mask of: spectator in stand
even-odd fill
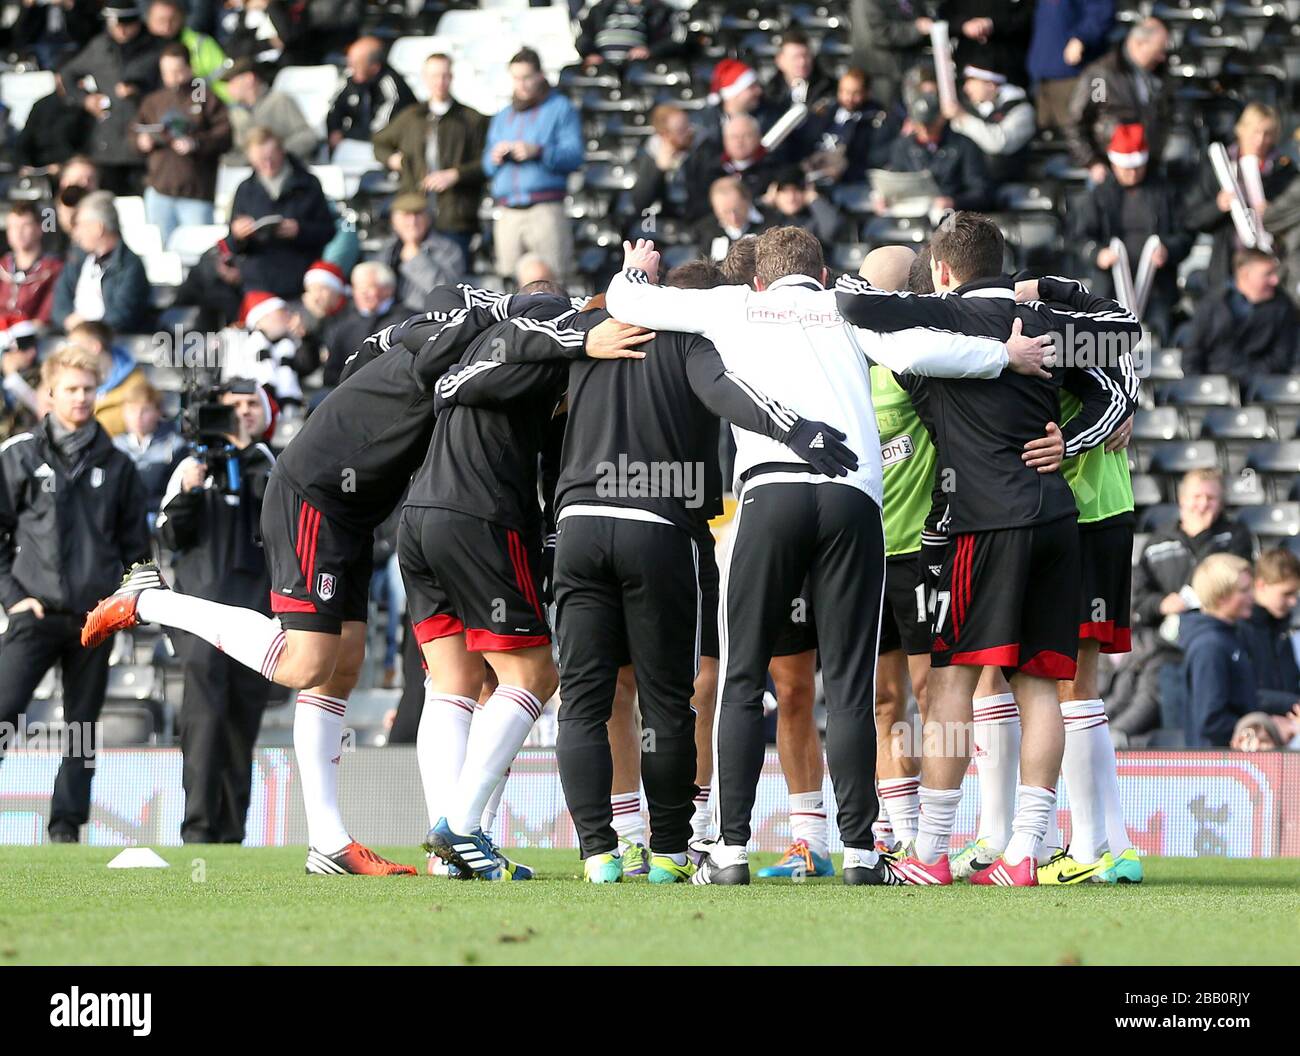
[[[1105,182],[1090,188],[1073,214],[1073,244],[1077,246],[1089,289],[1101,296],[1116,297],[1111,269],[1118,259],[1110,244],[1116,237],[1124,244],[1135,280],[1144,246],[1153,234],[1162,242],[1151,259],[1157,269],[1142,321],[1163,339],[1169,338],[1171,313],[1178,298],[1177,267],[1190,251],[1193,235],[1186,229],[1176,192],[1162,176],[1152,174],[1141,124],[1118,125],[1107,150],[1111,173]]]
[[[1226,291],[1202,297],[1184,342],[1183,369],[1185,374],[1226,374],[1244,383],[1253,374],[1286,374],[1298,367],[1297,352],[1300,345],[1300,321],[1295,304],[1280,288],[1277,258],[1260,250],[1242,249],[1234,257],[1234,284]]]
[[[234,62],[224,76],[228,97],[228,115],[232,130],[233,146],[223,160],[226,165],[243,166],[248,164],[246,153],[247,142],[252,130],[259,127],[268,129],[278,137],[287,152],[309,163],[317,145],[317,134],[307,122],[295,100],[291,96],[271,89],[267,68],[249,59],[239,59]]]
[[[314,372],[321,364],[321,343],[329,323],[345,307],[347,286],[343,271],[335,264],[320,259],[311,265],[304,277],[302,297],[287,306],[291,317],[290,332],[301,344],[299,375],[305,376]]]
[[[582,16],[575,45],[584,65],[591,67],[604,63],[620,66],[632,61],[659,60],[677,57],[684,52],[686,40],[684,28],[679,29],[673,8],[661,0],[600,0]]]
[[[265,63],[279,63],[285,56],[286,49],[295,41],[295,28],[288,8],[278,0],[226,0],[224,13],[221,17],[216,33],[218,41],[227,56],[235,60],[246,58]]]
[[[41,380],[52,410],[35,430],[10,438],[0,450],[0,602],[9,614],[8,626],[0,643],[0,723],[11,729],[28,706],[41,679],[56,662],[62,670],[62,722],[89,737],[104,702],[112,640],[88,650],[80,645],[80,633],[87,611],[116,588],[125,569],[151,556],[142,483],[129,459],[116,449],[93,417],[94,393],[100,380],[98,357],[69,343],[45,358]],[[75,843],[88,819],[95,759],[89,752],[77,754],[71,738],[54,783],[48,828],[51,842]]]
[[[115,343],[112,329],[101,322],[84,322],[68,331],[68,340],[96,356],[99,361],[100,374],[103,379],[96,392],[95,416],[102,428],[112,437],[120,436],[126,429],[123,407],[129,394],[147,381],[143,368],[138,365],[129,351]]]
[[[163,88],[145,97],[140,106],[136,146],[148,161],[144,201],[147,220],[159,228],[164,247],[176,227],[183,225],[210,225],[213,220],[217,171],[222,155],[233,141],[226,107],[214,93],[207,92],[205,83],[196,81],[185,45],[174,41],[164,46],[159,63]],[[168,0],[161,9],[172,11]]]
[[[176,42],[185,47],[193,76],[206,81],[223,103],[229,103],[227,86],[218,78],[228,63],[226,56],[215,39],[186,26],[186,7],[183,0],[149,0],[145,18],[146,29],[155,38],[164,42]]]
[[[1005,74],[1011,82],[1022,87],[1026,85],[1025,62],[1031,40],[1034,5],[1030,0],[945,0],[940,5],[940,16],[947,20],[954,51],[954,63],[957,70],[972,66]]]
[[[871,100],[869,78],[864,71],[852,67],[839,78],[835,100],[821,103],[797,133],[804,142],[796,151],[804,158],[803,167],[817,183],[827,185],[865,182],[868,169],[886,167],[893,144],[899,133],[899,123],[884,109]]]
[[[1161,160],[1168,129],[1170,100],[1163,79],[1156,73],[1165,61],[1169,38],[1167,29],[1158,19],[1148,18],[1132,27],[1119,47],[1086,67],[1076,82],[1068,107],[1068,119],[1063,128],[1073,164],[1089,169],[1089,177],[1094,184],[1103,182],[1107,176],[1106,151],[1116,125],[1138,123],[1143,125],[1153,162],[1158,166]]]
[[[35,324],[19,317],[0,316],[0,444],[19,432],[28,431],[38,423],[44,415],[40,377],[41,367],[37,360],[38,354],[37,328]]]
[[[329,147],[333,152],[345,138],[369,143],[373,137],[391,123],[395,116],[416,103],[414,95],[402,76],[385,63],[383,43],[375,37],[366,36],[355,41],[347,50],[347,79],[331,106],[326,119]]]
[[[751,116],[758,122],[761,132],[766,132],[781,115],[768,104],[757,74],[752,67],[737,59],[725,58],[717,63],[711,76],[709,101],[711,108],[703,112],[701,125],[706,137],[716,143],[721,141],[723,130],[732,118],[743,115]]]
[[[294,6],[301,11],[302,26],[293,43],[293,59],[296,64],[309,65],[325,64],[331,55],[344,53],[356,36],[367,9],[366,0],[306,0]]]
[[[1006,75],[997,71],[969,65],[964,68],[959,103],[943,110],[951,129],[974,142],[983,154],[989,177],[996,185],[1012,181],[1024,174],[1028,158],[1029,144],[1036,130],[1035,112],[1023,88],[1009,81]]]
[[[55,72],[55,92],[36,101],[29,113],[26,124],[20,131],[14,146],[14,160],[21,176],[38,169],[44,169],[52,176],[57,176],[63,164],[83,148],[95,120],[81,107],[74,104],[68,97],[61,73]]]
[[[1212,553],[1231,553],[1247,561],[1254,550],[1250,531],[1224,514],[1222,477],[1217,470],[1194,470],[1183,476],[1178,488],[1179,521],[1175,525],[1153,531],[1133,570],[1133,611],[1134,649],[1124,667],[1130,676],[1127,691],[1113,694],[1111,722],[1114,731],[1132,738],[1143,737],[1162,725],[1161,698],[1167,700],[1171,723],[1182,693],[1180,680],[1172,676],[1178,671],[1181,654],[1178,644],[1181,618],[1198,605],[1190,586],[1193,569]]]
[[[1037,0],[1034,6],[1033,27],[1026,63],[1036,102],[1039,128],[1063,128],[1069,121],[1069,105],[1080,70],[1103,53],[1114,18],[1114,0]]]
[[[123,242],[113,196],[105,191],[97,191],[83,197],[76,209],[72,232],[74,247],[70,251],[56,283],[52,322],[68,332],[84,321],[101,321],[118,332],[142,332],[151,320],[151,288],[139,257]]]
[[[66,161],[59,171],[55,203],[58,229],[56,243],[59,252],[66,253],[71,244],[72,230],[77,206],[86,195],[100,189],[98,170],[94,162],[84,155],[74,155]]]
[[[542,74],[540,58],[532,49],[524,48],[509,61],[513,102],[490,121],[483,157],[483,171],[491,181],[491,194],[501,211],[494,233],[497,275],[511,276],[521,254],[532,251],[543,257],[558,277],[568,275],[573,254],[572,228],[563,203],[569,174],[580,167],[584,158],[584,145],[578,113],[563,94],[553,91]]]
[[[270,419],[266,393],[249,379],[230,381],[219,399],[236,413],[237,430],[226,436],[234,450],[226,457],[238,465],[237,484],[218,459],[206,464],[192,456],[183,460],[172,475],[157,525],[161,543],[174,551],[177,588],[192,596],[253,609],[269,617],[270,580],[259,531],[263,497],[275,458],[263,441]],[[183,666],[184,694],[178,730],[183,759],[184,815],[180,834],[186,843],[238,843],[243,841],[251,792],[252,752],[272,687],[267,680],[194,635],[172,632]]]
[[[902,80],[907,71],[922,61],[924,48],[929,45],[933,21],[926,12],[926,5],[906,0],[850,0],[850,22],[854,65],[871,75],[871,96],[887,109],[900,101]]]
[[[268,391],[278,405],[301,404],[303,399],[300,376],[301,346],[293,331],[294,319],[285,300],[265,291],[246,292],[235,327],[223,331],[220,338],[223,355],[220,381],[225,382],[248,377]]]
[[[529,253],[521,257],[516,267],[515,278],[516,289],[521,289],[534,283],[541,282],[556,283],[556,277],[546,261],[536,254]]]
[[[784,33],[774,61],[776,72],[767,85],[765,94],[769,108],[778,116],[783,114],[795,104],[803,104],[812,109],[825,103],[836,95],[836,83],[818,67],[808,37],[796,28]]]
[[[384,264],[397,276],[397,304],[411,312],[424,312],[426,298],[437,286],[454,285],[466,275],[466,258],[457,243],[433,230],[427,199],[421,194],[398,194],[392,203],[391,213],[393,235],[382,244],[372,259]]]
[[[63,265],[60,259],[43,251],[40,213],[35,203],[21,201],[12,203],[4,226],[9,252],[0,258],[0,316],[17,316],[48,325],[52,318],[55,285]]]
[[[753,199],[765,194],[779,170],[762,144],[759,123],[752,115],[739,114],[728,120],[723,129],[720,143],[708,140],[692,153],[685,165],[685,178],[692,218],[698,219],[709,199],[710,190],[716,180],[724,176],[734,176],[742,182]]]
[[[1207,155],[1200,168],[1195,186],[1189,195],[1182,221],[1191,231],[1210,234],[1214,240],[1207,276],[1207,290],[1217,294],[1230,280],[1233,254],[1245,246],[1238,236],[1230,213],[1233,197],[1230,192],[1221,189]],[[1266,206],[1259,213],[1261,221],[1268,203],[1272,202],[1292,184],[1296,175],[1296,166],[1291,156],[1277,149],[1280,133],[1280,120],[1275,108],[1254,101],[1245,107],[1235,126],[1235,141],[1227,147],[1229,159],[1240,184],[1240,159],[1249,154],[1257,159]]]
[[[411,311],[396,300],[397,279],[392,268],[375,260],[356,265],[351,274],[352,301],[332,319],[325,329],[322,352],[324,363],[323,385],[329,388],[336,386],[348,358],[361,347],[368,336],[387,326],[397,324],[410,317]]]
[[[232,204],[231,236],[233,247],[241,256],[240,268],[245,290],[268,291],[285,298],[298,295],[306,269],[335,235],[335,222],[319,182],[296,157],[286,154],[279,138],[267,128],[256,128],[250,132],[246,148],[254,173],[237,187]],[[265,218],[277,218],[273,224],[258,225]]]
[[[42,69],[53,69],[70,53],[81,50],[99,32],[99,4],[94,0],[51,0],[47,3],[25,2],[15,5],[17,10],[6,49],[21,54],[30,52],[36,56]]]
[[[714,261],[723,261],[734,243],[748,235],[757,235],[772,225],[762,212],[754,207],[752,196],[743,182],[735,176],[726,176],[716,179],[708,192],[712,214],[698,222],[694,228],[694,240],[704,256]]]
[[[1255,712],[1287,716],[1298,703],[1294,694],[1273,693],[1262,697],[1250,651],[1244,647],[1239,632],[1243,622],[1249,621],[1254,603],[1250,561],[1231,554],[1214,554],[1204,560],[1193,573],[1191,587],[1200,603],[1200,611],[1184,615],[1180,629],[1180,642],[1185,654],[1183,671],[1187,702],[1185,717],[1186,745],[1190,748],[1228,747],[1239,718]]]
[[[63,67],[62,74],[71,101],[95,119],[89,135],[89,154],[99,168],[101,186],[118,194],[139,194],[143,173],[143,161],[136,150],[134,131],[140,99],[160,86],[158,60],[162,44],[144,30],[135,0],[110,0],[102,10],[107,29]]]
[[[1256,677],[1258,697],[1271,710],[1283,705],[1288,712],[1300,699],[1300,666],[1297,662],[1291,621],[1300,591],[1300,560],[1290,549],[1278,548],[1263,552],[1255,563],[1253,593],[1254,602],[1249,617],[1236,624],[1236,630],[1250,655]]]
[[[821,243],[825,253],[834,244],[842,219],[836,207],[819,193],[798,168],[782,172],[769,188],[763,199],[765,214],[773,225],[786,225],[795,226],[811,231]]]
[[[686,177],[686,164],[696,144],[695,128],[684,110],[670,103],[655,106],[650,120],[655,133],[646,140],[634,163],[635,182],[631,190],[631,204],[638,217],[637,237],[652,237],[656,223],[650,217],[685,219],[693,213]],[[649,220],[650,227],[642,227]]]
[[[238,316],[243,296],[242,277],[237,259],[227,240],[223,239],[202,254],[197,264],[191,268],[176,291],[173,307],[192,306],[199,308],[199,315],[194,324],[196,330],[215,332],[229,325]]]
[[[1254,712],[1242,717],[1235,725],[1229,747],[1235,750],[1251,752],[1281,750],[1300,751],[1300,704],[1290,714],[1282,716],[1272,716],[1262,712]]]
[[[939,190],[933,204],[936,209],[979,210],[989,208],[992,203],[992,186],[982,152],[972,140],[952,130],[941,112],[937,95],[924,94],[917,97],[910,106],[908,119],[893,146],[888,168],[897,172],[930,172]],[[876,212],[883,212],[884,204],[876,200]]]
[[[148,502],[148,510],[151,527],[166,491],[168,481],[187,448],[175,422],[163,419],[160,394],[149,382],[143,380],[132,384],[122,399],[121,410],[124,430],[113,438],[114,445],[130,458],[140,476]]]
[[[427,103],[410,106],[374,137],[375,158],[400,175],[399,193],[415,193],[433,195],[435,217],[433,227],[438,233],[456,242],[468,262],[472,237],[479,231],[478,211],[484,189],[483,154],[488,124],[488,118],[452,97],[452,61],[446,54],[436,53],[427,58],[420,74],[429,97]]]

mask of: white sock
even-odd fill
[[[879,860],[879,854],[873,849],[845,848],[843,862],[844,870],[857,867],[875,868]]]
[[[804,839],[813,853],[823,857],[829,855],[829,840],[827,816],[822,792],[819,790],[810,792],[789,794],[790,823],[793,840]]]
[[[508,768],[505,774],[498,783],[483,810],[480,826],[485,833],[490,833],[495,823],[499,808],[510,773]]]
[[[973,701],[975,757],[980,793],[980,814],[977,836],[999,852],[1006,847],[1011,834],[1018,772],[1021,732],[1019,713],[1012,693],[977,698]]]
[[[919,793],[920,777],[883,779],[878,782],[879,795],[887,810],[895,838],[905,844],[911,843],[917,837],[917,822],[920,809]]]
[[[1039,850],[1047,828],[1049,816],[1056,812],[1056,789],[1020,785],[1018,791],[1018,801],[1012,828],[1012,836],[1002,857],[1007,864],[1014,865],[1029,857],[1038,860]]]
[[[418,765],[429,815],[431,828],[444,816],[449,808],[463,764],[476,702],[472,698],[451,694],[436,693],[426,684],[425,701],[417,733],[416,749]]]
[[[517,755],[542,710],[542,705],[533,694],[520,687],[499,685],[476,716],[472,724],[465,758],[450,811],[446,816],[453,832],[468,833],[479,826],[484,809],[495,788]]]
[[[172,590],[150,589],[142,592],[137,601],[137,614],[140,620],[186,631],[200,638],[243,665],[271,680],[285,646],[285,634],[277,619],[265,616],[255,610],[223,604],[190,596]]]
[[[323,854],[333,854],[350,843],[351,839],[343,823],[338,804],[338,779],[346,700],[301,691],[297,697],[294,722],[294,744],[307,819],[310,846]]]
[[[613,828],[620,839],[631,844],[645,844],[645,821],[642,813],[640,792],[638,791],[616,794],[610,796]]]
[[[918,790],[920,807],[917,826],[916,855],[921,862],[931,864],[948,854],[953,826],[961,797],[961,789],[932,789],[920,786]]]
[[[711,785],[699,786],[699,792],[694,798],[694,811],[691,822],[693,840],[703,840],[708,838],[711,828],[711,820],[712,816],[710,803]]]
[[[1108,848],[1115,858],[1133,846],[1129,837],[1124,817],[1118,780],[1116,755],[1107,724],[1105,737],[1097,737],[1089,742],[1093,752],[1093,772],[1100,786],[1105,816],[1105,823]],[[1104,700],[1100,702],[1104,713]]]
[[[1058,811],[1055,807],[1048,813],[1047,826],[1042,841],[1039,847],[1038,857],[1039,861],[1046,861],[1056,852],[1063,849],[1064,845],[1060,831],[1058,817]]]
[[[873,838],[876,843],[892,847],[898,842],[894,829],[889,819],[887,809],[882,802],[879,809],[878,820],[873,824],[872,829]]]
[[[1104,761],[1092,743],[1099,739],[1110,745],[1108,725],[1102,701],[1098,699],[1062,702],[1061,709],[1065,727],[1065,744],[1061,767],[1061,776],[1068,792],[1071,821],[1071,857],[1082,864],[1095,863],[1108,848],[1103,786],[1107,776],[1098,770],[1098,764]]]
[[[667,854],[663,854],[657,852],[652,856],[658,858],[667,858],[673,861],[677,866],[684,866],[687,860],[686,851]]]

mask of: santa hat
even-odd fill
[[[286,302],[281,298],[269,292],[263,291],[249,291],[245,296],[242,302],[238,321],[238,325],[250,331],[256,328],[258,322],[274,311],[287,307]]]
[[[740,60],[728,58],[722,60],[715,66],[710,83],[710,102],[715,105],[720,100],[729,100],[737,96],[753,85],[757,83],[757,75],[753,69]]]
[[[324,285],[337,293],[344,293],[346,283],[343,271],[335,264],[322,260],[318,260],[311,265],[305,274],[303,282],[304,287],[315,284]]]
[[[37,335],[36,324],[20,314],[10,315],[0,315],[0,349],[17,346],[20,341],[29,340],[34,341]]]
[[[1148,145],[1142,124],[1132,123],[1117,126],[1108,145],[1108,157],[1111,163],[1118,168],[1134,169],[1147,165],[1149,157]]]

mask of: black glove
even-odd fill
[[[556,549],[556,535],[548,535],[545,540],[541,556],[540,570],[541,588],[541,600],[543,605],[550,605],[554,599],[554,565]]]
[[[842,442],[847,438],[845,434],[823,422],[801,418],[793,425],[784,443],[819,473],[833,477],[841,477],[858,468],[859,463],[856,454]]]

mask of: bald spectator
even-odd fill
[[[297,103],[291,96],[271,89],[268,68],[250,59],[237,59],[224,75],[229,97],[228,113],[233,135],[233,148],[224,158],[225,164],[245,167],[248,163],[245,153],[249,136],[254,128],[266,128],[279,138],[286,151],[304,161],[309,161],[316,148],[318,136],[308,123]]]
[[[655,107],[651,114],[651,124],[655,133],[646,140],[634,163],[635,182],[631,192],[631,202],[640,225],[651,213],[662,218],[685,219],[696,214],[691,202],[691,194],[687,178],[687,162],[698,145],[696,131],[686,112],[673,104],[665,103]],[[641,228],[638,235],[648,238],[651,228]]]
[[[1039,127],[1057,129],[1067,124],[1069,104],[1080,70],[1103,52],[1114,18],[1114,0],[1039,0],[1034,6],[1033,30],[1029,45],[1027,68],[1036,101]]]
[[[752,199],[765,194],[778,170],[762,143],[759,121],[751,114],[738,114],[726,122],[722,130],[720,143],[706,142],[686,162],[686,178],[691,215],[698,219],[709,202],[710,189],[716,180],[725,176],[735,177],[743,183]]]
[[[756,235],[772,225],[766,216],[754,206],[752,196],[742,181],[733,175],[716,179],[709,191],[710,215],[697,223],[694,228],[695,241],[704,256],[715,261],[724,261],[734,243],[747,235]]]
[[[386,326],[402,322],[412,313],[396,300],[397,279],[392,269],[378,260],[358,264],[351,273],[352,296],[350,303],[330,321],[325,330],[322,352],[324,360],[324,385],[330,387],[337,385],[347,359],[360,348],[367,337]]]
[[[434,207],[434,228],[439,234],[455,241],[468,261],[471,238],[479,229],[478,209],[482,198],[484,179],[482,157],[489,119],[452,96],[453,69],[451,59],[442,52],[428,56],[420,74],[429,102],[408,107],[373,138],[375,158],[400,176],[400,192],[432,196]]]
[[[1185,374],[1226,374],[1242,382],[1257,374],[1287,374],[1298,367],[1297,354],[1300,335],[1300,320],[1294,302],[1281,290],[1277,258],[1260,250],[1242,249],[1234,257],[1234,281],[1230,290],[1205,295],[1198,304],[1184,348],[1183,367]]]
[[[1157,72],[1165,61],[1169,38],[1166,28],[1158,19],[1149,18],[1133,26],[1117,48],[1085,68],[1075,85],[1068,109],[1068,122],[1063,129],[1074,165],[1088,168],[1091,181],[1096,184],[1105,180],[1108,171],[1106,151],[1116,125],[1138,123],[1144,126],[1153,164],[1160,165],[1169,126],[1169,99],[1164,82]]]
[[[102,322],[118,332],[141,332],[151,319],[150,288],[143,264],[122,239],[113,196],[107,192],[93,192],[82,199],[76,210],[72,233],[74,247],[70,252],[56,284],[52,319],[55,324],[69,331],[84,321]]]
[[[368,36],[357,39],[347,50],[347,80],[333,102],[326,119],[329,146],[332,152],[345,138],[369,143],[375,135],[387,126],[395,116],[417,101],[401,75],[386,64],[382,42],[377,38]]]
[[[381,245],[374,258],[388,267],[397,277],[396,297],[398,302],[411,312],[425,311],[425,299],[435,287],[458,283],[466,273],[466,261],[459,244],[433,230],[428,200],[420,193],[399,194],[394,200],[391,211],[393,235]]]

